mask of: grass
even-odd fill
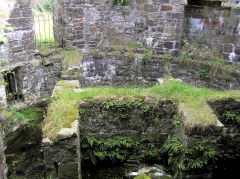
[[[83,53],[81,51],[77,50],[68,50],[63,53],[63,69],[62,74],[78,74],[79,72],[80,71],[71,70],[73,71],[68,71],[67,69],[72,66],[78,66],[78,67],[82,66],[81,60],[82,62]]]
[[[42,109],[34,107],[32,107],[18,111],[14,109],[10,108],[8,109],[6,113],[6,117],[8,121],[8,124],[11,125],[14,121],[15,119],[24,121],[27,125],[31,126],[35,126],[39,124],[41,122],[39,122],[42,118],[43,117],[43,113]]]
[[[83,53],[81,51],[77,50],[67,50],[69,51],[65,51],[63,55],[64,59],[63,64],[65,67],[68,66],[80,66],[81,64],[82,59],[83,55]]]
[[[223,71],[227,71],[228,73],[228,70],[226,70],[226,66],[224,62],[223,57],[218,50],[214,49],[215,48],[208,47],[200,43],[196,42],[197,43],[188,42],[188,40],[186,40],[184,41],[185,45],[182,48],[182,52],[180,56],[178,58],[179,61],[182,66],[189,66],[191,63],[191,61],[199,61],[199,62],[207,64],[210,68],[210,72],[214,75],[216,75],[218,73],[222,73]]]
[[[225,66],[224,61],[224,60],[220,58],[216,58],[209,62],[210,63],[211,71],[214,73],[212,74],[217,74],[219,72],[223,72],[224,68],[224,64]]]
[[[219,100],[227,98],[240,99],[240,90],[232,91],[218,91],[205,88],[197,88],[189,85],[185,85],[180,83],[176,81],[169,80],[166,81],[164,86],[156,85],[152,87],[148,88],[126,88],[104,87],[86,88],[80,93],[74,92],[72,88],[65,85],[62,90],[57,90],[51,104],[49,106],[47,117],[44,128],[43,132],[45,137],[49,137],[50,139],[54,139],[58,131],[63,127],[68,127],[75,120],[78,113],[78,105],[81,101],[95,99],[101,100],[110,99],[127,99],[132,100],[136,98],[143,98],[143,99],[147,96],[151,96],[157,100],[160,99],[165,98],[178,101],[179,105],[179,110],[186,113],[185,125],[191,127],[196,126],[205,127],[209,125],[216,125],[216,116],[206,102],[209,100]]]
[[[150,179],[152,178],[147,175],[143,173],[144,174],[140,174],[133,178],[136,179]]]

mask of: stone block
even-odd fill
[[[231,44],[224,44],[224,46],[223,51],[227,53],[234,51],[233,50],[233,45]]]
[[[151,4],[145,4],[144,6],[144,10],[148,12],[158,12],[159,8],[158,6]]]
[[[163,4],[169,4],[170,2],[170,0],[152,0],[152,1],[155,5],[156,3]]]
[[[136,0],[136,3],[141,4],[147,3],[147,0]]]
[[[173,47],[173,42],[165,42],[164,45],[164,47],[168,49],[172,49]]]
[[[168,5],[161,5],[161,11],[172,11],[173,7]]]
[[[184,4],[188,4],[187,0],[171,0],[171,4],[175,5]]]
[[[76,24],[83,23],[83,18],[74,18],[72,21],[72,23]]]
[[[234,15],[240,15],[240,8],[234,8],[231,10],[231,14]]]
[[[17,18],[21,17],[21,10],[18,8],[14,8],[11,13],[10,18]]]

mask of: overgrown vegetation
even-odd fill
[[[145,144],[147,145],[147,149],[146,152],[140,157],[144,160],[156,160],[156,159],[160,160],[161,149],[160,147],[156,145],[156,141],[153,141],[155,140],[151,137],[147,137],[143,138],[140,142],[140,145]]]
[[[167,53],[163,55],[162,60],[163,58],[164,68],[165,72],[168,77],[172,77],[171,73],[169,69],[169,63],[172,59],[173,61],[173,56],[171,56],[171,55]]]
[[[21,120],[29,126],[35,126],[39,124],[41,119],[42,119],[43,115],[43,111],[40,109],[33,107],[32,107],[18,111],[12,108],[9,108],[6,112],[6,117],[8,124],[8,126],[10,126],[17,120]]]
[[[8,42],[8,38],[6,37],[5,36],[5,30],[9,31],[13,31],[15,29],[9,25],[11,24],[5,24],[7,25],[2,26],[4,25],[0,25],[0,44],[3,43],[4,43]]]
[[[189,85],[185,85],[173,80],[166,81],[164,86],[156,85],[152,87],[148,88],[124,88],[104,87],[86,88],[80,93],[74,92],[74,90],[66,85],[63,89],[57,90],[51,104],[49,105],[47,118],[45,121],[44,132],[44,136],[47,137],[54,138],[61,127],[68,126],[76,119],[76,115],[78,112],[78,105],[80,101],[85,100],[91,100],[96,99],[100,100],[121,99],[135,100],[140,98],[144,99],[146,96],[150,96],[156,99],[160,99],[165,98],[172,100],[177,100],[181,104],[180,108],[186,111],[189,117],[182,122],[187,126],[200,126],[205,127],[209,125],[216,125],[217,123],[216,116],[208,105],[206,100],[217,100],[227,98],[240,99],[240,91],[218,91],[205,88],[197,88]],[[108,106],[110,105],[108,102]]]
[[[198,75],[201,80],[208,80],[212,77],[211,76],[207,71],[206,69],[201,69],[198,71]]]
[[[80,66],[82,60],[83,54],[81,51],[77,50],[67,50],[69,51],[65,51],[63,55],[64,61],[63,59],[63,64],[65,67],[68,66],[78,66],[76,65]]]
[[[229,124],[236,124],[240,125],[240,115],[238,115],[232,112],[232,111],[228,111],[223,114],[224,120],[226,122]]]
[[[145,54],[138,56],[142,59],[146,57],[152,56],[153,55],[153,51],[149,49],[145,48],[144,49],[144,53]]]
[[[83,53],[81,51],[77,50],[67,50],[69,51],[64,51],[63,56],[63,69],[62,73],[64,74],[68,74],[72,75],[74,74],[78,74],[79,70],[78,68],[80,68],[83,55]],[[74,67],[72,66],[76,67],[71,70],[67,69],[70,67]]]
[[[179,128],[181,126],[182,120],[179,116],[175,115],[173,117],[173,123],[176,128]]]
[[[191,63],[191,61],[196,61],[201,62],[207,64],[210,68],[210,70],[214,76],[215,75],[218,73],[222,73],[225,67],[224,61],[222,55],[215,49],[207,46],[199,41],[193,42],[190,43],[187,39],[184,39],[183,41],[184,45],[182,48],[182,52],[178,58],[179,61],[182,66],[189,66]]]
[[[182,171],[187,170],[202,169],[207,166],[207,164],[211,161],[217,160],[220,155],[215,149],[210,147],[205,140],[196,139],[193,146],[191,147],[186,147],[181,140],[181,136],[174,134],[170,139],[165,142],[162,148],[162,153],[167,155],[168,157],[168,165],[172,166],[174,174],[174,178],[178,178],[179,175],[181,175]]]
[[[144,174],[140,174],[133,178],[136,179],[150,179],[152,178],[147,175],[143,173]]]
[[[129,0],[115,0],[115,4],[116,4],[122,7],[126,5],[127,5],[128,1]]]
[[[43,11],[52,12],[52,0],[45,0],[45,2],[41,5],[38,1],[36,5],[37,6],[37,10],[40,12],[45,12]]]
[[[176,135],[173,135],[171,139],[167,140],[164,144],[162,148],[162,153],[166,153],[166,154],[168,157],[168,165],[171,165],[174,169],[174,178],[177,178],[181,171],[185,169],[184,163],[182,159],[186,149],[185,148],[185,147],[181,140],[180,136]]]
[[[142,99],[136,99],[134,100],[120,100],[116,101],[110,100],[104,101],[102,104],[102,111],[105,115],[107,118],[107,111],[111,110],[112,111],[113,111],[118,115],[120,119],[125,119],[129,118],[130,112],[128,111],[130,111],[141,106],[143,101]],[[144,113],[144,110],[143,111]]]
[[[90,136],[84,138],[83,141],[81,145],[83,149],[87,149],[87,153],[89,156],[93,164],[96,164],[97,161],[108,160],[115,161],[119,160],[121,161],[125,160],[131,149],[137,145],[137,143],[129,137],[123,137],[117,136],[112,138],[104,139],[100,139],[98,140],[94,137],[88,137]]]

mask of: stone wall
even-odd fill
[[[116,39],[123,41],[137,42],[146,47],[152,48],[161,53],[169,52],[174,54],[178,48],[181,34],[184,15],[184,0],[179,1],[173,0],[131,0],[127,5],[122,8],[115,4],[113,0],[109,0],[93,1],[89,0],[75,1],[67,0],[69,1],[55,0],[53,1],[54,7],[54,17],[55,35],[60,42],[68,48],[75,48],[88,50],[94,48],[106,47],[109,46],[111,40]]]
[[[41,127],[37,123],[43,120],[43,116],[41,120],[35,118],[30,120],[35,121],[30,125],[20,119],[15,120],[13,123],[5,125],[5,134],[4,143],[7,149],[5,149],[6,161],[8,169],[7,176],[9,178],[22,178],[26,177],[27,178],[36,179],[40,176],[45,176],[45,169],[43,159],[43,155],[41,149],[41,134],[42,136]]]
[[[76,135],[75,133],[75,135],[66,137],[59,140],[55,140],[54,143],[50,143],[44,142],[43,143],[42,147],[44,155],[44,159],[46,175],[55,178],[57,177],[62,179],[67,178],[78,179],[78,160],[77,153],[79,148],[77,146],[78,139]]]
[[[3,135],[1,130],[0,132],[0,176],[2,179],[6,179],[7,168],[6,167],[5,161],[4,148],[5,148],[3,144]]]
[[[33,56],[33,52],[35,49],[34,40],[33,19],[32,12],[30,6],[31,0],[3,0],[0,4],[0,21],[1,31],[4,27],[5,35],[9,42],[0,42],[0,72],[6,71],[10,69],[15,68],[18,64],[23,62],[32,60]],[[5,161],[3,140],[4,136],[3,127],[3,123],[5,119],[5,110],[7,106],[5,87],[3,77],[1,73],[0,78],[1,81],[0,90],[0,124],[0,178],[6,179],[7,170],[5,166]],[[14,31],[8,29],[8,27],[14,28]]]
[[[51,56],[53,57],[49,57],[47,64],[44,62],[39,61],[38,59],[22,66],[17,68],[18,70],[18,74],[17,72],[18,77],[19,89],[23,98],[24,103],[31,105],[35,104],[41,101],[42,100],[50,97],[57,81],[60,78],[61,74],[62,65],[61,62],[61,57],[57,56]]]
[[[224,126],[220,127],[214,126],[189,128],[181,124],[180,115],[176,118],[178,111],[177,103],[166,99],[160,100],[149,96],[142,97],[114,99],[101,99],[99,98],[80,102],[79,107],[79,121],[75,120],[68,128],[61,128],[57,135],[56,139],[51,141],[47,138],[43,139],[41,147],[41,132],[40,123],[35,126],[22,125],[17,129],[13,126],[14,131],[8,135],[6,142],[7,144],[8,163],[10,171],[9,176],[13,177],[17,176],[28,176],[31,178],[39,178],[39,176],[59,178],[78,178],[80,172],[84,178],[120,178],[130,171],[136,171],[142,163],[147,164],[153,163],[162,165],[175,173],[174,166],[167,165],[168,156],[164,154],[162,148],[165,142],[171,140],[174,136],[183,137],[178,141],[173,141],[181,148],[184,144],[184,150],[172,156],[177,160],[184,160],[185,165],[189,160],[200,161],[204,161],[205,152],[215,151],[218,159],[214,161],[210,156],[201,168],[194,168],[188,167],[183,173],[183,178],[195,178],[200,177],[215,179],[222,175],[226,176],[231,176],[238,171],[237,166],[239,159],[239,124],[236,120],[230,121],[225,114],[230,111],[235,117],[239,116],[239,100],[227,99],[219,101],[210,101],[209,103],[216,113]],[[185,150],[192,151],[182,155]]]
[[[16,64],[23,62],[32,60],[35,48],[34,37],[33,21],[33,17],[31,7],[31,0],[23,0],[7,1],[0,5],[4,9],[3,14],[1,18],[5,23],[5,24],[9,23],[8,27],[9,26],[14,28],[14,31],[9,30],[5,30],[5,35],[8,39],[8,43],[0,43],[0,57],[2,61],[1,67],[4,68],[4,67],[8,68],[10,66],[17,66]]]
[[[173,132],[174,127],[172,123],[173,117],[177,113],[175,104],[169,100],[159,100],[146,97],[145,99],[136,98],[131,100],[125,99],[115,99],[99,100],[85,101],[80,103],[80,121],[81,125],[79,130],[81,138],[81,163],[83,170],[83,178],[88,178],[87,175],[88,171],[84,169],[94,165],[95,163],[96,167],[102,166],[102,168],[97,171],[99,178],[108,178],[101,170],[104,171],[104,167],[113,168],[119,163],[128,163],[130,166],[136,164],[143,162],[154,161],[158,164],[161,159],[158,149],[160,149],[163,144]],[[109,177],[115,178],[119,178],[125,175],[127,173],[122,173],[118,172],[114,173]],[[97,175],[92,172],[90,178]]]
[[[102,84],[105,85],[109,84],[118,85],[150,85],[156,83],[156,78],[163,77],[165,73],[164,69],[164,65],[162,60],[149,58],[143,59],[134,58],[133,56],[123,55],[97,55],[87,55],[83,57],[82,64],[83,62],[82,69],[83,77],[82,81],[83,85],[98,85]]]
[[[185,11],[185,22],[186,20],[185,31],[188,38],[197,42],[203,43],[218,49],[222,54],[227,61],[239,63],[240,61],[240,9],[220,8],[212,8],[202,7],[186,6]]]
[[[35,104],[43,99],[43,98],[50,97],[56,81],[60,77],[61,67],[61,57],[52,54],[52,52],[46,55],[40,56],[36,57],[35,45],[34,38],[33,17],[30,0],[21,0],[7,1],[7,0],[0,4],[0,8],[4,10],[1,16],[1,22],[3,21],[6,26],[13,27],[14,31],[5,29],[5,36],[7,37],[8,41],[0,44],[0,52],[1,66],[0,71],[6,79],[8,74],[13,72],[14,76],[14,84],[19,97],[21,98],[20,100],[29,105]],[[2,85],[1,86],[0,96],[2,102],[6,104],[6,100],[7,88]],[[10,83],[1,77],[3,83]],[[48,60],[44,61],[42,60],[43,58]]]
[[[97,48],[103,48],[111,46],[111,41],[116,40],[119,42],[137,42],[143,47],[147,47],[153,49],[157,54],[170,53],[177,56],[180,45],[181,37],[186,33],[189,38],[199,37],[208,44],[218,48],[223,54],[225,59],[229,59],[232,62],[239,62],[239,38],[239,9],[236,5],[232,5],[234,9],[224,8],[189,7],[183,7],[188,3],[183,0],[178,1],[174,0],[131,0],[125,7],[120,7],[114,3],[114,0],[109,0],[93,1],[89,0],[73,1],[53,0],[53,7],[55,36],[64,47],[86,50]]]
[[[220,157],[218,162],[216,162],[216,166],[214,170],[214,173],[213,178],[221,178],[234,177],[238,172],[238,162],[240,159],[240,147],[239,143],[240,137],[240,131],[239,129],[240,123],[238,122],[240,114],[240,103],[239,99],[224,99],[226,100],[209,101],[210,106],[215,110],[218,117],[218,118],[224,126],[223,130],[222,131],[219,135],[215,137],[216,142],[214,144],[216,147],[220,149],[221,159]],[[213,136],[217,134],[217,132],[214,132]]]
[[[211,67],[206,64],[198,62],[193,62],[185,66],[181,66],[179,62],[175,60],[170,60],[166,66],[162,57],[151,57],[139,58],[127,55],[111,55],[98,54],[94,55],[84,55],[82,62],[82,86],[101,85],[116,85],[127,86],[132,85],[136,86],[140,85],[145,86],[156,84],[158,78],[162,78],[170,74],[175,78],[179,78],[185,83],[194,85],[200,87],[205,87],[217,89],[239,89],[239,74],[235,72],[231,73],[223,70],[222,72],[215,74],[211,72]]]

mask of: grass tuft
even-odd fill
[[[81,65],[81,61],[83,56],[83,53],[81,51],[77,50],[67,50],[69,51],[65,51],[63,56],[64,58],[63,65],[66,66],[79,66]]]

